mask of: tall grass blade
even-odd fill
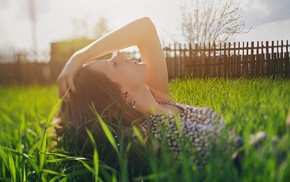
[[[99,174],[99,158],[96,145],[94,138],[90,131],[86,128],[86,131],[93,145],[94,151],[93,156],[94,172],[95,177],[95,181],[97,181]]]
[[[99,121],[100,125],[104,132],[107,138],[116,152],[118,153],[118,148],[115,140],[109,128],[105,122],[103,120],[99,114],[97,114],[97,117]]]
[[[15,162],[11,154],[8,155],[9,165],[9,170],[12,177],[12,181],[14,182],[18,181],[16,179],[16,174],[17,174],[15,166]]]
[[[145,145],[145,142],[143,137],[141,133],[138,128],[134,125],[133,124],[133,129],[134,133],[142,145]]]
[[[95,181],[98,181],[99,177],[99,159],[98,155],[97,150],[98,149],[94,148],[93,159],[94,167],[94,171]]]
[[[7,156],[7,152],[6,154],[3,148],[3,146],[0,146],[0,151],[1,163],[7,167],[9,167],[9,161],[7,161],[8,157]]]
[[[53,118],[57,112],[58,111],[63,99],[61,99],[61,101],[60,99],[56,105],[55,104],[52,110],[50,112],[48,116],[47,123],[45,124],[47,124],[52,121]]]
[[[59,181],[62,182],[71,181],[69,179],[74,177],[77,176],[88,174],[90,172],[86,169],[82,169],[80,170],[79,170],[72,172],[68,174],[61,180]]]
[[[40,147],[40,151],[39,156],[40,154],[39,159],[39,169],[42,170],[45,162],[45,155],[47,144],[47,134],[46,129],[44,129],[42,138]]]
[[[49,180],[49,182],[59,182],[62,176],[61,176],[58,175],[54,177]]]
[[[92,167],[84,161],[82,160],[77,160],[81,163],[82,163],[83,166],[92,173],[94,174],[94,171]]]
[[[23,181],[26,182],[27,180],[26,172],[26,168],[24,164],[23,169]]]
[[[62,174],[61,173],[47,169],[43,169],[42,172],[50,174],[58,175]]]
[[[60,158],[47,160],[45,161],[51,163],[64,162],[75,161],[88,160],[88,159],[81,157],[67,157],[65,158]]]

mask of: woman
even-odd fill
[[[57,81],[59,90],[59,96],[64,98],[60,116],[65,117],[67,122],[60,122],[59,126],[59,130],[69,128],[77,128],[85,123],[96,118],[96,113],[101,115],[107,123],[113,120],[122,120],[122,127],[129,128],[134,125],[140,128],[144,133],[145,140],[149,134],[160,140],[162,139],[162,133],[158,128],[159,124],[167,132],[165,137],[172,152],[178,154],[181,149],[178,144],[184,141],[185,136],[194,147],[186,149],[191,151],[195,150],[198,155],[203,159],[207,158],[210,149],[217,141],[213,139],[218,138],[223,127],[223,118],[218,115],[215,111],[207,108],[199,108],[177,103],[170,97],[168,86],[168,76],[165,58],[163,52],[155,27],[149,18],[141,18],[130,23],[100,38],[72,55],[60,74]],[[121,53],[108,60],[93,60],[108,53],[125,48],[131,46],[138,46],[141,56],[141,62],[127,58],[125,54]],[[160,146],[153,143],[156,152]],[[95,138],[102,137],[96,132]],[[89,129],[95,127],[94,125],[89,125]]]

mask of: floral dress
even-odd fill
[[[169,147],[171,151],[177,154],[182,150],[182,147],[187,146],[185,150],[193,152],[197,155],[192,156],[197,164],[201,162],[200,160],[196,160],[197,158],[205,160],[208,156],[210,149],[218,139],[221,132],[224,127],[224,119],[218,114],[213,110],[208,108],[200,108],[173,102],[161,102],[160,104],[170,105],[178,107],[182,110],[179,113],[171,116],[167,116],[163,114],[151,114],[149,119],[141,125],[152,135],[159,140],[166,138]]]

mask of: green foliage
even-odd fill
[[[289,80],[254,79],[250,80],[242,79],[233,80],[227,79],[189,79],[187,80],[175,80],[170,83],[171,96],[179,102],[200,107],[209,107],[214,109],[225,117],[228,126],[233,129],[243,137],[245,141],[249,140],[252,133],[256,133],[261,130],[265,131],[269,136],[269,140],[264,143],[263,147],[253,148],[246,142],[243,147],[244,155],[242,162],[242,171],[239,173],[231,161],[231,156],[219,157],[224,155],[223,150],[216,149],[201,172],[196,167],[187,152],[182,152],[177,156],[170,152],[166,141],[159,142],[150,136],[145,144],[144,139],[138,128],[133,127],[131,132],[137,137],[127,139],[125,135],[119,135],[118,141],[114,137],[115,131],[96,114],[100,122],[100,126],[114,152],[108,153],[108,157],[118,156],[114,166],[105,163],[106,159],[100,158],[101,149],[97,147],[95,138],[91,130],[86,130],[88,137],[88,143],[92,143],[93,151],[91,156],[79,155],[66,151],[65,147],[56,146],[52,136],[52,127],[51,120],[59,105],[56,86],[49,86],[41,87],[36,85],[28,87],[16,86],[0,86],[0,181],[132,181],[140,181],[144,180],[153,181],[258,181],[287,181],[290,177],[290,144],[289,140],[290,126],[286,126],[286,118],[290,116],[290,87]],[[156,143],[162,148],[157,155],[152,146],[152,142]],[[273,145],[271,138],[276,136],[280,139]],[[137,159],[138,162],[132,162],[132,158]]]

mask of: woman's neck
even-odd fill
[[[169,107],[164,105],[161,105],[157,102],[152,94],[148,88],[145,85],[142,87],[131,96],[133,96],[133,100],[136,101],[136,109],[143,114],[149,114],[147,113],[154,114],[163,114],[161,113],[168,114],[173,114],[176,112],[176,108]]]

